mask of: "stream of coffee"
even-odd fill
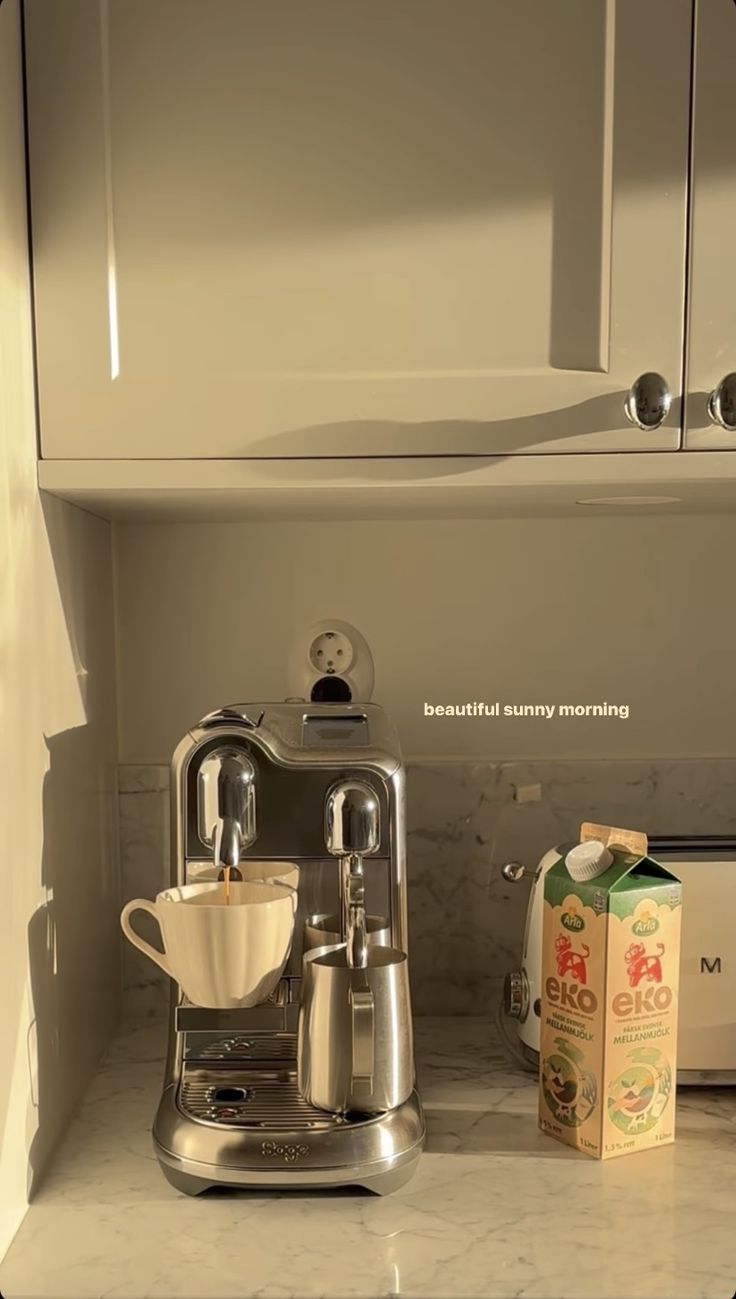
[[[213,855],[215,864],[222,861],[221,853],[222,835],[223,825],[219,821],[215,829],[213,849]],[[223,866],[222,873],[226,906],[230,904],[230,886],[231,866]]]

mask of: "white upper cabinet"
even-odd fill
[[[203,0],[26,0],[29,136],[41,434],[44,457],[85,458],[426,456],[675,449],[680,441],[691,0]],[[663,375],[673,399],[660,427],[636,428],[623,413],[627,390],[646,371]],[[736,22],[731,0],[707,0],[707,5]],[[715,166],[713,201],[728,192]],[[652,387],[642,422],[654,424]],[[715,35],[713,58],[727,59]]]
[[[736,444],[736,299],[734,288],[736,264],[736,6],[732,0],[696,0],[696,25],[692,172],[692,219],[691,228],[688,393],[686,420],[686,446],[691,449],[734,448]]]

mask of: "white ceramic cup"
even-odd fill
[[[127,903],[121,913],[121,928],[130,942],[179,983],[187,999],[195,1005],[213,1008],[249,1007],[265,1001],[277,986],[288,957],[293,936],[296,892],[285,884],[258,882],[231,882],[229,905],[222,883],[210,882],[170,888],[159,893],[154,902],[138,898]],[[160,953],[133,930],[129,919],[136,910],[148,911],[159,923],[165,953]]]

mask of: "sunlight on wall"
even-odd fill
[[[110,526],[59,501],[42,502],[36,486],[36,447],[21,99],[19,5],[15,0],[0,7],[0,455],[0,813],[5,832],[6,892],[0,920],[0,1255],[6,1250],[64,1126],[115,1023],[118,984],[115,825],[115,768],[114,663]]]

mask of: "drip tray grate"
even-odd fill
[[[297,1049],[296,1033],[241,1033],[206,1038],[200,1042],[198,1034],[186,1034],[186,1058],[189,1063],[206,1062],[217,1065],[240,1066],[250,1061],[296,1061]]]
[[[239,1128],[298,1131],[327,1130],[369,1122],[364,1116],[354,1119],[329,1114],[308,1104],[299,1092],[296,1070],[286,1068],[265,1069],[261,1067],[234,1069],[199,1068],[189,1065],[185,1068],[179,1087],[179,1109],[193,1119]]]

